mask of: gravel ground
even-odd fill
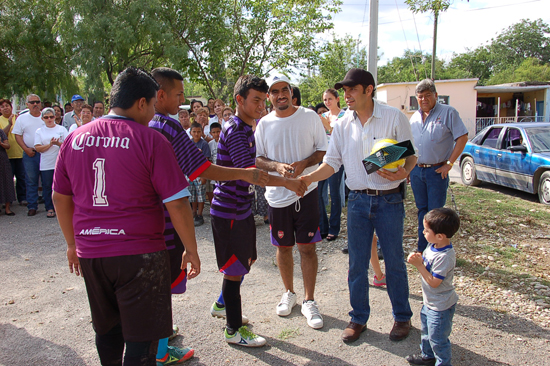
[[[268,226],[258,225],[258,260],[244,281],[242,289],[243,311],[251,320],[251,329],[268,339],[268,345],[257,350],[227,345],[222,339],[223,320],[212,318],[209,313],[210,306],[219,294],[222,277],[217,270],[209,216],[205,215],[206,224],[196,230],[202,264],[202,274],[189,282],[187,294],[173,296],[174,322],[179,325],[181,334],[171,343],[176,346],[192,346],[197,353],[186,365],[406,365],[403,357],[418,350],[421,300],[420,279],[415,269],[409,268],[410,300],[414,315],[412,319],[414,329],[406,340],[396,344],[388,340],[392,324],[391,306],[385,289],[370,288],[372,312],[367,331],[357,342],[347,346],[339,338],[349,319],[349,303],[346,279],[348,257],[339,250],[345,243],[345,233],[335,242],[324,241],[318,245],[319,267],[316,295],[325,323],[324,329],[314,330],[308,327],[297,305],[289,317],[281,318],[275,314],[275,307],[283,291],[282,283],[274,260],[275,250],[269,243]],[[35,217],[26,217],[26,208],[15,206],[16,217],[0,216],[0,365],[99,365],[83,279],[70,274],[67,267],[64,242],[56,221],[47,219],[43,210]],[[550,334],[547,309],[529,299],[526,291],[547,291],[526,278],[518,282],[518,291],[503,291],[490,283],[466,276],[458,272],[455,278],[460,298],[455,317],[452,336],[454,365],[550,365]],[[299,300],[303,298],[301,272],[296,264],[295,285]],[[406,252],[413,246],[413,239],[405,239]],[[295,252],[295,263],[299,264],[299,255]]]

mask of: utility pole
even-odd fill
[[[379,0],[370,0],[369,28],[369,37],[368,58],[368,62],[367,67],[368,71],[372,74],[376,85],[377,83],[377,46],[378,24],[378,16]]]
[[[433,43],[432,59],[431,66],[431,79],[435,81],[435,71],[436,51],[437,35],[438,15],[438,11],[434,11],[434,22]]]

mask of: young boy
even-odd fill
[[[203,211],[206,198],[206,178],[199,177],[191,182],[189,189],[191,194],[190,201],[192,204],[192,209],[194,217],[194,226],[200,226],[204,224]],[[200,150],[206,159],[211,159],[211,154],[208,143],[202,138],[203,132],[202,126],[199,123],[195,122],[191,124],[191,130],[192,140],[197,148]]]
[[[187,263],[192,263],[187,277],[192,278],[200,274],[200,264],[192,223],[192,215],[188,203],[178,196],[188,185],[175,157],[173,148],[164,137],[146,127],[154,115],[158,83],[144,70],[129,67],[117,76],[110,95],[111,110],[107,116],[82,126],[67,137],[60,150],[55,169],[53,198],[59,223],[67,243],[67,254],[70,271],[84,276],[96,338],[96,346],[102,365],[120,365],[125,347],[124,365],[155,365],[158,340],[172,335],[172,319],[170,293],[170,265],[163,234],[165,221],[162,205],[163,200],[172,219],[172,225],[187,245],[179,266],[187,270]]]
[[[452,328],[452,322],[458,297],[452,284],[453,280],[456,257],[450,238],[459,230],[460,220],[456,212],[447,208],[438,208],[430,211],[424,218],[424,235],[429,244],[423,253],[411,253],[408,258],[408,262],[417,268],[422,277],[423,300],[424,304],[421,311],[421,354],[408,355],[405,360],[414,365],[433,365],[444,366],[451,365],[451,346],[449,338]]]
[[[210,149],[211,155],[210,161],[214,164],[216,164],[217,158],[217,153],[218,143],[221,131],[221,124],[216,122],[215,122],[210,125],[210,133],[213,138],[208,144]],[[212,202],[213,194],[213,186],[216,182],[208,180],[207,185],[207,193],[206,191],[207,198],[210,203]]]
[[[257,257],[256,244],[256,230],[251,208],[254,193],[249,183],[241,180],[217,182],[211,208],[211,220],[218,267],[224,275],[222,293],[227,324],[224,333],[224,338],[227,343],[250,347],[260,347],[266,343],[265,338],[256,335],[248,330],[243,321],[240,289],[242,277],[247,274]],[[246,168],[255,166],[256,149],[254,135],[256,120],[265,106],[266,95],[268,88],[265,80],[250,75],[240,76],[234,87],[234,97],[237,104],[237,114],[225,124],[218,145],[218,164],[225,167],[235,167]],[[295,192],[299,195],[303,195],[307,187],[302,181],[270,175],[267,185],[283,186]]]

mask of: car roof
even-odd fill
[[[550,127],[550,122],[521,122],[517,123],[508,123],[496,124],[488,126],[489,127],[507,127],[505,126],[512,127],[526,128],[537,127]]]

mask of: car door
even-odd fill
[[[514,146],[525,146],[526,137],[523,133],[522,129],[515,127],[507,127],[503,133],[503,137],[500,142],[500,148],[496,155],[496,168],[495,172],[496,178],[496,183],[516,189],[524,191],[530,191],[530,184],[533,178],[530,172],[530,168],[531,156],[530,151],[526,152],[522,151],[511,151],[510,148]]]
[[[496,160],[499,149],[498,147],[499,137],[503,129],[503,126],[492,126],[488,131],[479,145],[474,148],[473,154],[477,177],[483,181],[495,183],[497,182],[495,168],[496,170]]]

